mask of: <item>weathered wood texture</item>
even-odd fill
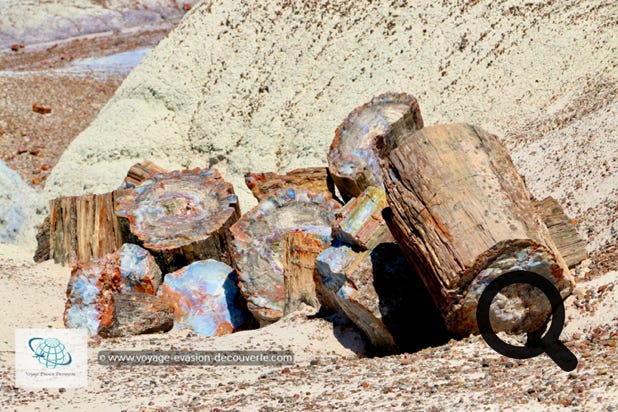
[[[155,176],[160,173],[167,173],[167,170],[157,165],[153,161],[145,160],[132,166],[129,170],[120,188],[120,189],[124,189],[133,188],[138,186],[145,181]]]
[[[314,193],[321,193],[328,198],[332,198],[335,192],[334,187],[334,183],[328,172],[327,167],[315,167],[313,168],[305,168],[295,169],[283,175],[270,172],[264,173],[257,173],[247,172],[245,175],[245,182],[257,200],[260,201],[282,189],[305,190]]]
[[[390,241],[394,241],[387,226],[384,221],[382,214],[383,209],[388,206],[384,190],[373,186],[369,186],[361,194],[349,202],[337,212],[335,223],[333,226],[333,238],[350,246],[364,250],[372,249],[380,243]]]
[[[126,293],[113,293],[111,296],[109,309],[110,315],[106,318],[107,322],[100,325],[98,334],[102,337],[107,338],[166,332],[172,329],[174,324],[174,307],[168,302],[160,298],[150,294],[135,292],[128,292]]]
[[[330,242],[331,229],[335,212],[341,206],[335,201],[327,198],[322,194],[315,194],[305,191],[297,191],[279,190],[276,196],[267,197],[250,211],[244,214],[238,222],[231,227],[234,260],[239,277],[241,291],[247,302],[247,306],[261,326],[277,321],[283,314],[285,303],[283,265],[284,249],[283,240],[286,232],[297,229],[323,237],[326,243]]]
[[[323,237],[316,234],[303,232],[302,230],[293,230],[284,234],[284,247],[283,266],[285,297],[284,315],[295,311],[301,302],[319,309],[320,305],[317,295],[316,290],[315,279],[317,275],[316,266],[316,257],[327,247],[329,242]]]
[[[36,238],[37,242],[37,247],[35,253],[33,257],[34,262],[39,263],[50,259],[50,217],[48,214],[37,230]]]
[[[231,255],[229,249],[230,234],[228,229],[240,216],[238,201],[231,184],[225,181],[216,169],[197,169],[176,171],[158,175],[144,182],[137,188],[128,190],[116,203],[116,214],[120,217],[128,220],[131,232],[143,243],[144,247],[152,252],[164,272],[172,272],[192,262],[211,258],[231,264]]]
[[[557,248],[570,269],[574,267],[589,257],[586,248],[586,242],[580,237],[572,220],[568,218],[560,204],[552,197],[548,197],[535,203],[538,212],[549,231],[554,242]]]
[[[400,126],[413,130],[423,128],[423,122],[417,101],[413,96],[403,93],[387,93],[375,97],[369,102],[353,110],[336,130],[327,158],[330,172],[336,185],[345,201],[357,196],[367,187],[371,185],[382,188],[382,178],[378,159],[374,151],[375,138],[385,133],[393,123],[398,122]],[[396,147],[398,140],[387,140],[389,149]]]
[[[94,258],[98,258],[117,250],[127,238],[126,234],[114,212],[114,207],[117,197],[124,193],[120,191],[101,194],[90,194],[79,196],[60,197],[50,201],[49,230],[49,257],[57,263],[72,265],[78,261],[86,262]],[[44,248],[45,235],[41,233],[41,242],[38,249]]]
[[[461,336],[478,331],[475,317],[476,303],[486,284],[501,274],[517,269],[533,271],[550,279],[565,298],[570,293],[574,284],[571,274],[531,201],[530,197],[506,150],[496,137],[476,127],[464,124],[427,127],[406,136],[390,136],[403,142],[385,157],[382,164],[387,198],[390,208],[385,214],[392,233],[414,269],[420,274],[434,301],[443,314],[448,329]],[[511,291],[505,294],[512,307],[492,308],[491,312],[493,329],[516,333],[534,331],[544,326],[548,313],[533,308],[549,308],[543,295],[529,290],[517,297],[517,290],[522,291],[525,285],[513,285]],[[527,309],[517,312],[516,307]],[[399,133],[394,128],[390,133]]]

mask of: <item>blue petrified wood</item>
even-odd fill
[[[202,335],[209,336],[218,336],[228,334],[242,328],[251,317],[242,309],[242,299],[239,294],[237,274],[233,269],[224,263],[210,259],[196,262],[177,271],[166,275],[160,291],[161,298],[174,306],[174,328],[181,329],[188,328]]]
[[[241,292],[247,301],[248,308],[262,326],[277,321],[283,314],[285,303],[284,276],[283,272],[284,238],[285,233],[292,230],[300,230],[325,236],[327,244],[330,238],[331,226],[334,220],[335,212],[340,206],[337,202],[325,196],[302,190],[289,189],[278,191],[263,200],[231,227],[234,262],[239,274]]]
[[[416,131],[424,126],[417,100],[413,96],[403,93],[386,93],[375,97],[369,102],[353,110],[337,128],[327,156],[330,172],[336,185],[345,200],[358,196],[364,189],[370,185],[381,188],[383,184],[378,155],[376,151],[376,137],[383,135],[387,138],[382,142],[388,146],[380,149],[387,152],[398,145],[396,141],[388,137],[392,135],[385,133],[392,127],[398,127]]]
[[[90,261],[85,263],[78,263],[73,267],[67,290],[67,299],[65,307],[64,322],[67,327],[74,328],[86,328],[91,335],[97,335],[101,326],[109,326],[113,321],[114,312],[112,295],[117,292],[124,293],[144,293],[152,295],[156,293],[161,281],[161,272],[151,255],[141,247],[131,244],[124,244],[118,251]]]

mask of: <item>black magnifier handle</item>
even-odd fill
[[[549,340],[543,339],[542,345],[544,350],[551,359],[564,371],[569,372],[573,370],[577,367],[578,361],[576,357],[563,343],[558,340]]]

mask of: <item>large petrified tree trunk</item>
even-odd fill
[[[383,174],[390,210],[384,211],[390,229],[409,261],[421,276],[433,299],[444,316],[448,328],[461,336],[477,331],[475,312],[478,299],[486,284],[503,273],[518,269],[539,273],[552,281],[564,298],[570,293],[574,283],[571,275],[532,203],[530,197],[507,152],[497,138],[476,127],[464,124],[427,127],[402,136],[396,127],[392,129],[390,138],[403,142],[382,160]],[[514,285],[502,293],[507,300],[491,308],[492,324],[495,330],[517,333],[536,331],[547,321],[549,305],[539,290],[523,285]]]
[[[374,150],[375,138],[382,135],[396,122],[401,126],[415,131],[423,127],[423,122],[416,98],[404,93],[386,93],[375,97],[369,102],[353,110],[337,128],[327,156],[330,172],[336,185],[345,201],[357,196],[368,186],[382,187],[382,178],[379,163]],[[398,144],[397,140],[387,140],[389,147],[394,149]]]
[[[50,201],[49,229],[49,236],[44,236],[45,226],[44,224],[39,237],[39,249],[43,249],[48,241],[49,247],[49,257],[57,263],[72,265],[78,261],[84,262],[116,251],[123,243],[127,236],[114,212],[114,207],[117,196],[122,195],[122,192],[110,192],[110,193],[63,197],[57,198]],[[36,252],[39,260],[43,260],[44,256],[40,250]]]
[[[144,182],[137,188],[128,190],[117,200],[116,213],[119,217],[128,219],[131,232],[143,243],[144,247],[152,252],[161,268],[166,273],[172,272],[192,262],[211,258],[222,261],[229,265],[232,263],[229,248],[230,235],[229,228],[240,216],[238,201],[231,184],[225,181],[216,169],[197,169],[177,171],[157,175]]]

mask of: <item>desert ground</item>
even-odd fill
[[[4,305],[0,331],[0,403],[5,410],[211,410],[272,411],[276,410],[519,411],[618,411],[618,70],[617,7],[608,1],[507,3],[496,5],[483,1],[406,5],[336,6],[329,3],[289,2],[253,5],[202,1],[184,9],[173,1],[176,12],[143,14],[129,25],[126,2],[104,2],[112,17],[96,31],[80,32],[62,25],[38,37],[24,34],[65,15],[48,5],[15,6],[0,22],[0,159],[34,189],[31,212],[15,240],[0,244],[0,301]],[[155,335],[89,340],[88,388],[28,389],[14,386],[14,332],[16,328],[62,328],[67,284],[72,269],[52,262],[33,263],[36,227],[47,213],[47,201],[55,196],[104,191],[117,187],[129,165],[147,158],[170,168],[216,166],[236,187],[244,212],[256,203],[242,183],[243,170],[282,172],[296,167],[322,165],[336,126],[355,107],[384,91],[407,91],[417,96],[426,125],[462,121],[478,124],[500,137],[534,197],[554,196],[577,225],[578,233],[586,240],[589,258],[572,271],[578,285],[565,301],[566,323],[560,339],[579,359],[577,370],[565,373],[545,355],[525,360],[510,359],[493,351],[478,335],[415,352],[373,357],[364,336],[345,317],[319,317],[308,306],[269,326],[210,339],[182,329]],[[96,363],[98,351],[112,349],[291,350],[296,358],[292,366],[107,366]],[[102,12],[95,2],[85,2],[85,22]],[[51,108],[50,115],[33,112],[33,104]],[[415,314],[410,314],[410,328],[421,335],[415,324]]]

